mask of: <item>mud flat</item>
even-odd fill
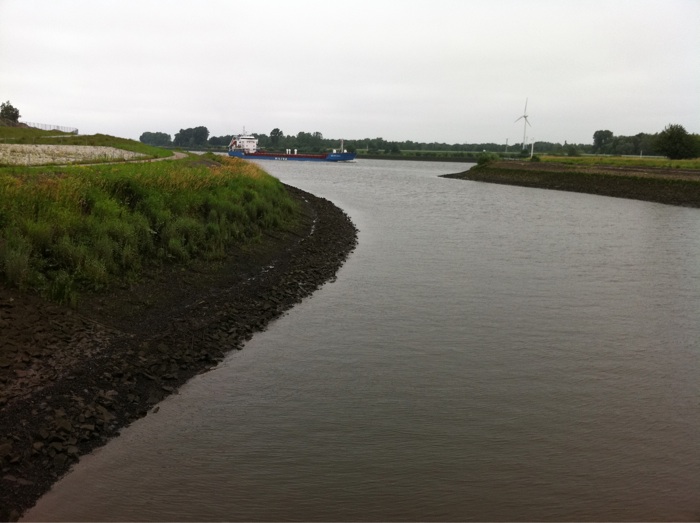
[[[468,180],[585,193],[640,200],[690,207],[700,207],[700,172],[693,170],[627,167],[577,166],[545,162],[500,161],[484,166],[477,166],[465,172],[447,175],[443,177]]]
[[[241,349],[245,341],[333,277],[356,245],[357,231],[348,216],[330,202],[288,186],[290,193],[302,203],[304,218],[297,230],[266,237],[260,245],[232,253],[225,262],[150,273],[141,283],[104,294],[84,297],[75,310],[52,304],[0,285],[0,520],[15,520],[82,456],[119,434],[119,429],[148,414],[156,404],[195,375],[215,366],[229,351]]]

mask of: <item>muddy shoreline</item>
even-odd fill
[[[149,413],[160,400],[173,393],[190,378],[215,366],[229,351],[241,349],[246,340],[331,279],[357,244],[357,230],[345,213],[326,200],[288,186],[290,193],[302,204],[303,218],[297,229],[266,238],[253,248],[233,252],[225,262],[190,267],[186,270],[168,269],[150,273],[142,282],[104,294],[84,297],[74,311],[0,285],[0,467],[0,520],[15,520],[81,457],[119,434],[119,430]]]
[[[637,168],[597,166],[576,166],[544,162],[499,161],[485,166],[475,167],[467,171],[443,176],[449,178],[584,193],[639,200],[689,207],[700,207],[700,172],[691,170],[648,168]]]

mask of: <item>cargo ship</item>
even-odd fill
[[[343,147],[343,141],[339,151],[335,150],[329,153],[315,154],[298,153],[297,150],[293,150],[289,149],[284,152],[269,152],[258,149],[258,139],[251,135],[242,134],[233,137],[228,147],[228,155],[234,157],[252,160],[306,161],[333,162],[345,162],[352,161],[356,158],[356,153],[349,153]]]

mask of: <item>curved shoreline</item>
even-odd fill
[[[612,167],[600,166],[591,167],[542,162],[530,162],[502,161],[482,166],[476,166],[468,171],[441,176],[448,178],[575,192],[647,201],[686,207],[700,207],[700,172],[674,169],[653,169]]]
[[[0,353],[0,507],[0,520],[16,520],[81,457],[119,434],[119,430],[147,414],[152,407],[195,375],[215,366],[229,351],[241,349],[245,341],[332,278],[356,246],[358,232],[347,215],[328,201],[287,185],[287,189],[302,205],[304,217],[298,229],[267,238],[260,245],[233,253],[226,262],[155,274],[145,283],[104,296],[89,297],[75,312],[0,286],[0,325],[6,346]]]

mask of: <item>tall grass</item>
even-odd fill
[[[678,160],[672,160],[665,158],[654,158],[623,156],[582,156],[574,157],[552,156],[544,155],[540,157],[542,162],[550,162],[563,163],[571,165],[590,166],[638,167],[664,168],[683,169],[700,169],[700,159]]]
[[[56,301],[73,302],[81,288],[99,289],[120,281],[137,279],[144,268],[155,264],[184,263],[199,259],[211,260],[223,257],[231,246],[254,241],[265,231],[288,227],[296,218],[296,207],[281,183],[252,164],[235,159],[222,158],[218,167],[193,166],[187,161],[57,168],[0,168],[0,277],[16,287],[37,289]]]

